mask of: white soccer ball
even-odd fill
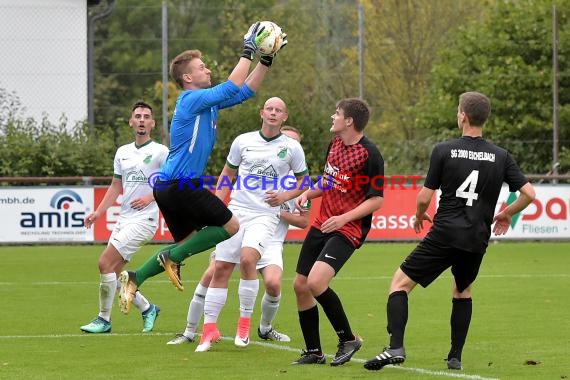
[[[264,27],[264,32],[267,31],[270,33],[258,44],[258,53],[265,55],[272,55],[276,53],[280,48],[282,43],[282,31],[280,27],[275,23],[271,21],[262,21],[259,28]]]

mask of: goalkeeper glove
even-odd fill
[[[279,50],[272,55],[261,55],[260,58],[260,63],[268,67],[272,65],[273,60],[276,55],[288,42],[287,38],[287,34],[283,33],[282,33],[281,37],[282,39],[281,46],[280,44]]]
[[[252,61],[256,51],[259,43],[260,42],[269,35],[270,31],[265,31],[265,27],[260,27],[260,22],[258,21],[250,26],[248,32],[244,35],[244,39],[243,52],[241,56]]]

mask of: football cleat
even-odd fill
[[[325,364],[326,362],[326,358],[324,354],[322,352],[319,356],[319,354],[312,353],[302,350],[301,356],[302,357],[291,363],[295,365],[310,364]]]
[[[291,340],[289,336],[285,334],[279,332],[272,328],[267,332],[266,333],[262,333],[259,327],[258,330],[258,337],[264,340],[268,340],[284,342],[290,342]]]
[[[132,301],[138,288],[138,287],[135,281],[135,273],[128,271],[122,271],[119,276],[118,280],[120,284],[119,295],[119,306],[121,311],[125,314],[129,313]]]
[[[181,334],[176,334],[176,336],[174,338],[167,342],[167,345],[177,345],[191,343],[195,341],[194,337],[191,338],[186,336],[186,335],[179,333]]]
[[[80,327],[81,330],[88,333],[92,333],[96,334],[101,333],[110,333],[111,331],[111,322],[107,321],[101,317],[98,316],[98,317],[88,324]]]
[[[205,323],[203,329],[203,333],[201,337],[200,342],[194,352],[205,352],[210,350],[212,343],[218,342],[221,338],[220,332],[217,328],[216,323]]]
[[[455,358],[450,358],[446,360],[447,362],[447,367],[448,369],[457,370],[462,370],[462,367],[461,362],[459,359]]]
[[[374,358],[369,360],[364,363],[364,368],[370,370],[380,370],[385,366],[389,364],[399,364],[405,362],[405,351],[403,347],[395,349],[389,348],[384,348],[384,350]]]
[[[156,320],[160,312],[160,309],[157,305],[151,304],[149,309],[142,313],[143,324],[143,328],[142,332],[144,333],[151,332],[153,329]]]
[[[342,342],[339,341],[338,346],[338,350],[330,364],[332,366],[336,366],[341,365],[349,361],[354,354],[361,348],[362,344],[362,340],[359,336],[355,336],[354,340]]]
[[[249,345],[249,341],[250,323],[251,319],[246,317],[239,317],[238,325],[234,343],[238,347],[245,347]]]
[[[170,255],[169,251],[165,251],[158,254],[157,259],[160,264],[165,270],[169,279],[172,283],[178,290],[183,291],[184,289],[181,281],[180,270],[180,264],[175,262],[170,259]]]

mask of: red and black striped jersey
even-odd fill
[[[384,181],[384,160],[376,145],[366,137],[362,137],[356,144],[346,146],[338,136],[329,143],[322,181],[323,194],[320,210],[313,224],[316,228],[320,228],[323,222],[331,217],[343,214],[357,207],[367,199],[376,196],[383,197]],[[356,247],[360,247],[364,241],[371,225],[372,213],[359,220],[351,221],[337,231],[344,236]]]

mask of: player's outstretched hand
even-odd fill
[[[295,199],[295,205],[296,209],[300,210],[301,212],[303,209],[307,209],[308,200],[307,195],[307,191],[304,192]]]
[[[279,48],[274,54],[270,55],[261,55],[260,58],[260,63],[268,67],[272,65],[273,60],[279,51],[285,46],[286,46],[288,42],[286,33],[282,33],[281,36],[282,40],[281,44]]]
[[[343,213],[343,215],[336,215],[331,217],[324,222],[322,224],[320,228],[321,232],[326,233],[330,233],[335,231],[341,228],[348,222]]]
[[[423,221],[428,221],[431,223],[433,223],[431,216],[427,213],[425,213],[419,217],[418,218],[416,214],[416,219],[415,219],[413,224],[414,228],[415,233],[419,233],[422,231],[424,227],[423,225]]]
[[[282,38],[282,42],[279,49],[275,54],[276,54],[288,44],[287,35],[286,33],[282,32],[281,36]]]
[[[503,211],[496,215],[495,216],[493,220],[494,225],[493,228],[493,233],[498,236],[503,235],[507,232],[511,222],[512,216],[503,210]]]
[[[100,216],[100,214],[96,211],[91,213],[84,219],[84,226],[89,229],[98,219]]]
[[[269,33],[269,31],[266,31],[264,26],[260,26],[260,20],[251,25],[248,31],[244,36],[244,40],[242,57],[253,60],[256,50],[257,52],[258,45]]]
[[[279,206],[283,203],[284,203],[285,199],[283,198],[284,194],[276,191],[267,191],[265,197],[265,202],[269,204],[271,207],[275,207]]]

